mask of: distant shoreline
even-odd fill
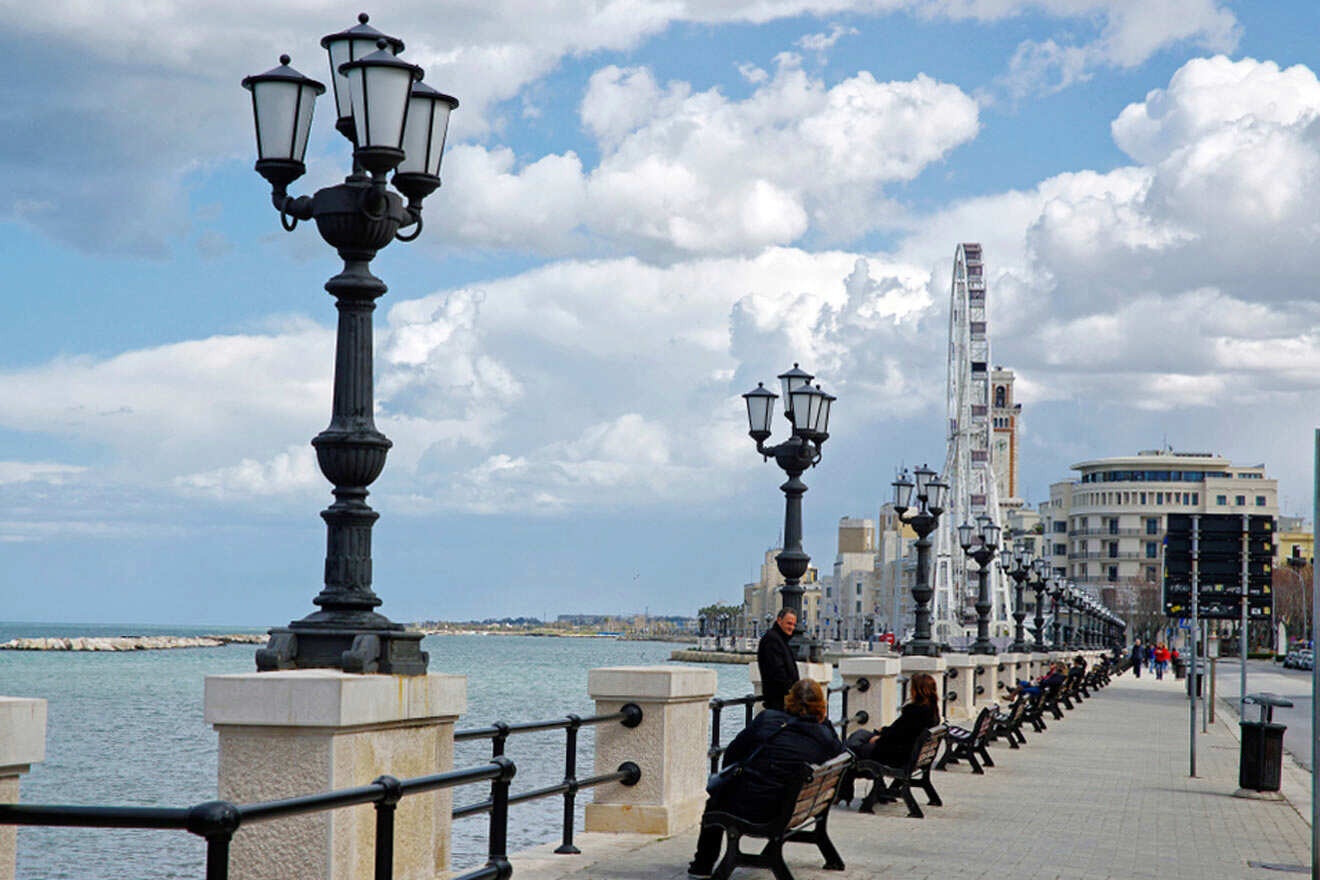
[[[20,637],[0,644],[0,650],[31,651],[122,652],[146,650],[163,650],[184,648],[219,647],[229,644],[264,644],[269,636],[265,634],[253,634],[236,633],[198,636],[172,636],[168,635],[92,637]]]

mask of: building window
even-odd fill
[[[1266,496],[1255,496],[1255,503],[1257,507],[1264,507],[1266,503]]]
[[[1147,566],[1145,570],[1145,580],[1152,583],[1156,581],[1156,569],[1152,566]]]
[[[999,408],[1003,408],[1007,406],[1006,386],[997,386],[995,392],[994,405]]]
[[[1216,504],[1219,506],[1225,506],[1227,503],[1227,495],[1217,495],[1216,498]]]
[[[1110,535],[1115,535],[1119,534],[1119,519],[1116,517],[1110,519],[1108,524],[1109,528],[1108,530]]]
[[[1193,492],[1192,495],[1192,502],[1191,500],[1192,505],[1199,505],[1199,492]]]
[[[1147,501],[1146,492],[1140,492],[1140,505],[1146,505]]]
[[[1159,534],[1159,518],[1155,517],[1149,517],[1145,519],[1145,528],[1146,534],[1151,535]]]
[[[1151,541],[1147,541],[1145,544],[1145,556],[1149,559],[1154,559],[1158,558],[1158,550],[1159,546],[1157,542]]]
[[[1158,505],[1164,505],[1164,492],[1156,492],[1156,502],[1154,502]]]
[[[1052,525],[1053,527],[1053,532],[1061,534],[1066,533],[1067,525],[1065,521],[1054,521]]]
[[[1118,558],[1118,542],[1110,542],[1108,545],[1108,558]]]
[[[1056,543],[1053,547],[1053,551],[1054,555],[1065,555],[1067,551],[1066,545],[1061,543]]]
[[[1235,502],[1236,506],[1245,506],[1246,502],[1246,498],[1242,495],[1237,495],[1239,496],[1235,496]]]
[[[856,609],[855,609],[857,613],[861,613],[862,609],[862,603],[859,599],[856,603]]]
[[[1118,567],[1112,565],[1108,567],[1108,580],[1113,581],[1118,581]]]
[[[1082,577],[1087,576],[1088,572],[1088,563],[1082,563],[1078,565],[1078,575]]]
[[[1080,527],[1084,529],[1088,527],[1088,517],[1084,516],[1080,518]]]

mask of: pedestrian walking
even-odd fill
[[[1155,671],[1157,680],[1162,680],[1164,673],[1167,669],[1169,658],[1169,652],[1165,644],[1161,642],[1155,647],[1154,652]]]
[[[1141,667],[1144,657],[1144,649],[1140,639],[1136,639],[1131,650],[1130,659],[1135,678],[1140,678]]]

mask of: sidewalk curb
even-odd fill
[[[1311,772],[1297,762],[1295,758],[1285,750],[1283,754],[1283,770],[1280,793],[1288,804],[1299,816],[1307,826],[1311,828]],[[1241,731],[1236,723],[1229,723],[1227,716],[1240,721],[1236,696],[1231,698],[1221,696],[1216,698],[1217,707],[1215,724],[1223,724],[1233,739],[1241,745]]]

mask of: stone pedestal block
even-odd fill
[[[1050,656],[1048,652],[1034,652],[1031,654],[1030,667],[1030,677],[1034,679],[1043,676],[1048,669]]]
[[[983,706],[996,704],[998,700],[998,668],[1001,662],[1002,654],[994,655],[971,655],[976,667],[974,671],[975,691],[972,718]]]
[[[593,801],[585,807],[585,831],[644,833],[669,836],[697,824],[705,804],[708,764],[706,753],[710,732],[710,700],[716,692],[717,676],[713,670],[673,666],[597,668],[589,671],[588,690],[599,714],[618,712],[625,703],[636,703],[643,711],[643,721],[634,729],[612,724],[596,728],[595,775],[613,772],[628,760],[641,768],[641,779],[636,785],[608,784],[593,789]]]
[[[205,682],[205,718],[219,733],[219,798],[241,804],[362,786],[385,774],[403,779],[453,770],[453,726],[466,707],[466,677],[455,675],[356,675],[329,668],[208,676]],[[335,880],[372,876],[375,846],[375,815],[370,804],[240,827],[231,844],[230,877]],[[404,880],[432,880],[449,869],[451,791],[408,796],[399,803],[395,818],[394,877]]]
[[[999,664],[996,685],[997,698],[1004,703],[1008,703],[1007,691],[1016,687],[1018,679],[1027,677],[1029,655],[1009,652],[999,655]]]
[[[914,656],[903,656],[901,660],[901,669],[903,676],[909,679],[917,673],[926,673],[932,676],[935,682],[941,706],[947,708],[941,709],[941,720],[946,722],[950,705],[945,699],[946,681],[945,677],[948,667],[946,657]],[[902,701],[902,692],[900,688],[899,700]]]
[[[945,680],[945,708],[946,720],[957,722],[968,722],[974,717],[975,695],[975,671],[977,664],[975,657],[964,653],[951,653],[943,656],[947,666],[947,672]]]
[[[7,697],[0,696],[0,803],[17,803],[19,799],[19,777],[29,771],[31,765],[44,760],[47,702],[43,699]],[[0,826],[0,880],[13,880],[16,868],[17,826]]]
[[[839,671],[845,685],[852,685],[849,695],[848,706],[850,714],[862,709],[868,713],[867,727],[877,729],[894,721],[897,716],[900,698],[898,677],[902,668],[902,662],[897,658],[865,657],[845,657],[840,660]],[[868,684],[867,691],[861,692],[856,688],[860,679],[865,679]]]

